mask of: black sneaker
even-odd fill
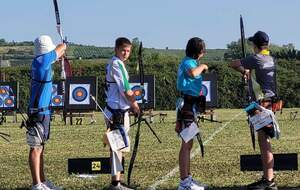
[[[277,187],[274,181],[274,179],[273,179],[270,181],[263,177],[262,179],[257,182],[252,183],[247,186],[247,190],[277,190]]]

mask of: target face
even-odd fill
[[[10,96],[9,91],[10,93],[10,89],[11,90],[9,86],[0,86],[0,95],[1,99],[0,103],[1,107],[6,108],[13,108],[14,106],[14,96]]]
[[[89,99],[90,93],[90,84],[70,84],[70,96],[69,98],[70,104],[90,104],[90,97]]]
[[[95,110],[96,106],[95,102],[91,99],[91,95],[95,97],[97,99],[98,80],[97,77],[91,76],[83,76],[79,77],[68,77],[66,81],[66,92],[64,101],[64,105],[66,109],[66,110],[74,112],[79,112]]]
[[[5,97],[3,96],[8,96],[9,94],[9,88],[11,87],[7,86],[0,86],[0,96]]]
[[[0,81],[0,111],[5,110],[10,110],[12,111],[18,108],[19,87],[19,83],[14,81],[10,82],[4,82]]]
[[[134,86],[130,89],[133,91],[133,92],[135,96],[136,101],[142,100],[145,95],[145,90],[142,86],[138,85]]]
[[[13,96],[9,96],[5,98],[4,101],[4,105],[2,106],[6,107],[9,107],[10,108],[14,107],[14,97]]]
[[[62,109],[64,105],[64,101],[63,96],[61,90],[60,83],[58,82],[53,82],[52,87],[52,88],[51,105],[52,109]]]
[[[210,93],[211,89],[210,90],[211,86],[211,81],[203,81],[202,84],[202,88],[200,94],[200,95],[204,95],[206,97],[206,101],[208,102],[211,101],[211,91]]]
[[[51,101],[52,106],[63,106],[63,102],[62,95],[57,95],[52,98],[52,103]]]
[[[202,89],[201,90],[200,95],[207,96],[208,92],[208,90],[206,86],[204,85],[202,85]]]
[[[52,84],[52,95],[55,95],[53,96],[57,95],[58,85],[56,84]]]
[[[135,96],[135,98],[138,103],[142,103],[143,98],[144,99],[146,103],[148,100],[148,93],[147,91],[148,87],[148,83],[144,83],[144,87],[139,84],[141,83],[130,83],[131,87],[132,86],[131,90],[132,90]]]

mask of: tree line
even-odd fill
[[[156,109],[161,110],[174,110],[176,99],[179,95],[176,89],[176,85],[177,69],[180,61],[181,60],[175,57],[166,57],[163,55],[156,55],[154,59],[151,54],[144,57],[144,66],[145,74],[153,74],[155,78]],[[228,62],[212,62],[208,64],[209,68],[209,72],[214,72],[217,74],[218,108],[239,108],[243,107],[245,102],[243,84],[240,74],[228,67]],[[282,97],[285,103],[285,107],[300,107],[300,61],[294,61],[280,60],[277,62],[278,66],[277,83],[279,95]],[[74,60],[72,63],[73,76],[94,76],[98,77],[98,101],[104,106],[104,94],[105,60],[100,61],[90,60]],[[29,100],[30,87],[30,76],[29,78],[30,69],[27,65],[22,67],[10,67],[1,70],[6,73],[6,81],[19,81],[20,87],[20,106],[25,111]],[[136,74],[136,62],[130,61],[127,65],[129,72],[131,76]],[[60,73],[60,69],[57,63],[54,68],[54,80],[59,80]]]
[[[171,110],[175,109],[175,105],[176,99],[179,95],[176,89],[177,68],[185,53],[177,53],[173,54],[156,51],[149,49],[143,49],[144,68],[145,74],[153,74],[155,78],[156,109],[161,110]],[[228,67],[230,60],[240,57],[240,46],[238,42],[233,42],[228,45],[227,55],[224,55],[224,60],[211,60],[205,64],[209,65],[209,72],[217,73],[218,108],[242,108],[245,104],[245,94],[241,75]],[[286,59],[278,58],[276,62],[277,66],[277,87],[279,96],[283,98],[285,107],[300,107],[300,61],[296,59]],[[98,101],[104,106],[104,87],[105,65],[108,59],[88,59],[84,60],[74,59],[72,63],[73,76],[94,76],[98,77]],[[20,106],[25,111],[29,100],[29,93],[30,79],[29,75],[30,71],[30,66],[22,66],[20,67],[1,68],[1,72],[6,74],[6,81],[19,81],[20,87]],[[131,76],[137,74],[137,61],[138,57],[137,53],[139,43],[139,39],[133,39],[133,47],[131,57],[127,64],[128,71]],[[55,64],[54,69],[54,80],[59,80],[60,72],[59,64]],[[250,47],[248,43],[246,47],[248,55],[250,51]],[[271,46],[271,50],[275,51],[278,46]],[[285,49],[288,47],[282,47]]]

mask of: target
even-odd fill
[[[57,95],[53,97],[52,96],[51,105],[52,106],[63,106],[63,100],[62,95]]]
[[[3,110],[8,110],[13,111],[17,109],[18,107],[19,88],[19,83],[17,82],[0,82],[0,111]]]
[[[9,96],[5,98],[4,101],[4,105],[2,106],[12,108],[14,107],[14,97],[13,96]]]
[[[214,73],[206,73],[204,74],[203,75],[202,88],[200,92],[200,95],[202,95],[206,97],[206,107],[208,108],[212,108],[217,107],[217,75]]]
[[[144,84],[145,85],[141,86],[139,74],[134,76],[130,76],[130,83],[131,89],[135,95],[136,101],[140,104],[144,103],[144,107],[144,108],[149,109],[153,109],[155,106],[155,79],[153,75],[145,75],[144,78]]]
[[[3,96],[8,96],[9,94],[9,88],[11,87],[7,86],[0,86],[0,96],[5,97]]]
[[[131,88],[131,89],[133,92],[135,96],[136,101],[141,101],[145,96],[145,90],[142,86],[138,85],[136,85]]]
[[[64,103],[64,101],[62,93],[62,89],[61,82],[57,81],[55,81],[54,83],[53,81],[52,87],[51,104],[51,109],[58,110],[63,109]]]
[[[200,95],[207,96],[208,94],[208,90],[206,86],[204,85],[203,84],[201,90]]]
[[[202,95],[206,97],[206,101],[208,102],[211,101],[211,93],[210,95],[211,88],[210,90],[211,85],[211,81],[203,81],[202,84],[202,88],[200,92],[200,95]]]
[[[88,84],[71,84],[70,87],[70,93],[69,100],[70,104],[76,105],[77,104],[86,104],[86,105],[90,104],[90,100],[89,96],[90,92],[90,85]]]
[[[92,99],[91,100],[91,95],[97,98],[97,93],[96,95],[97,87],[97,77],[68,77],[66,81],[66,88],[65,105],[67,110],[72,112],[79,111],[89,111],[94,110],[96,109],[96,105]]]
[[[75,101],[80,102],[82,102],[87,99],[88,92],[87,89],[89,89],[89,85],[88,87],[78,86],[80,87],[76,87],[72,92],[72,97]]]
[[[52,84],[52,95],[55,95],[53,96],[57,95],[58,87],[58,85],[56,84]]]

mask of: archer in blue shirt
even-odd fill
[[[30,121],[27,127],[26,137],[27,143],[30,147],[29,158],[29,165],[31,173],[32,179],[32,190],[43,189],[61,189],[54,186],[55,185],[45,178],[44,169],[44,146],[50,135],[50,106],[52,87],[52,64],[59,58],[63,56],[66,49],[66,44],[60,44],[56,46],[53,43],[50,37],[45,35],[43,35],[35,39],[34,43],[35,51],[35,57],[32,62],[31,69],[31,89],[30,100],[28,110],[29,111],[28,115]]]
[[[175,131],[179,134],[184,127],[189,127],[189,124],[183,122],[192,118],[194,118],[193,111],[193,106],[199,98],[202,86],[202,78],[201,73],[209,68],[207,65],[199,63],[200,58],[204,56],[205,52],[205,44],[203,40],[197,37],[194,37],[189,40],[186,47],[186,57],[184,58],[179,66],[177,77],[177,90],[181,92],[184,97],[184,104],[183,106],[177,115],[177,118]],[[190,155],[193,144],[193,138],[186,143],[182,138],[182,142],[179,154],[179,162],[180,178],[181,180],[177,190],[194,189],[204,189],[204,186],[199,183],[196,183],[192,176],[190,169]],[[188,114],[185,113],[192,113]]]

